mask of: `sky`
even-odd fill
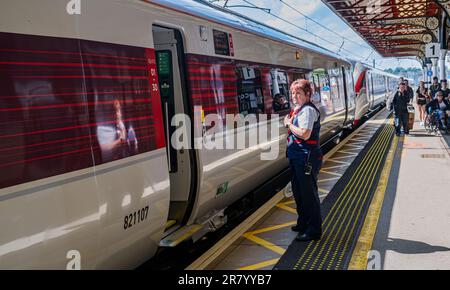
[[[373,64],[373,60],[375,60],[375,66],[380,69],[400,67],[416,67],[421,68],[419,62],[413,59],[384,58],[373,50],[368,43],[364,41],[361,37],[338,16],[332,11],[320,0],[281,0],[299,11],[296,11],[279,0],[228,0],[228,8],[264,23],[313,42],[325,47],[334,52],[338,52],[343,56]],[[287,23],[269,14],[262,10],[251,8],[232,6],[252,6],[251,4],[264,8],[270,9],[271,14],[277,15],[294,24]],[[226,0],[216,0],[215,3],[222,6]],[[307,19],[303,14],[314,20]],[[313,21],[319,22],[319,25]]]

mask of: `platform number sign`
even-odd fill
[[[430,43],[426,45],[426,57],[429,58],[439,58],[440,54],[440,44],[438,43]]]

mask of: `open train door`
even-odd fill
[[[172,144],[178,140],[172,140],[173,133],[178,129],[172,125],[173,119],[175,115],[190,115],[190,106],[186,86],[186,82],[184,52],[183,40],[181,32],[175,29],[154,25],[152,26],[153,36],[162,107],[169,173],[170,179],[170,206],[166,230],[171,229],[165,233],[171,232],[186,223],[191,213],[193,205],[195,201],[196,175],[196,165],[195,150],[188,148],[179,148],[178,144]]]

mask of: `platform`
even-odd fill
[[[378,224],[371,249],[379,256],[381,269],[450,269],[450,148],[450,136],[431,135],[426,133],[417,120],[409,136],[400,138],[395,155]]]
[[[249,270],[304,269],[450,269],[450,193],[450,162],[449,137],[429,134],[416,122],[410,135],[405,137],[394,137],[392,120],[388,118],[388,112],[383,111],[370,120],[325,156],[325,162],[319,176],[320,197],[322,202],[322,209],[324,234],[320,241],[304,243],[294,241],[296,234],[289,229],[296,221],[295,203],[292,198],[286,198],[281,192],[235,230],[191,265],[187,269]]]

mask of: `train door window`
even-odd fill
[[[343,89],[343,85],[341,71],[339,68],[335,68],[337,69],[333,69],[329,70],[330,88],[330,95],[332,102],[333,107],[335,111],[337,111],[342,110],[345,106],[345,98]]]
[[[345,69],[345,70],[347,86],[346,85],[347,90],[348,100],[349,107],[352,107],[352,109],[355,105],[355,100],[354,83],[352,71],[348,68]]]
[[[320,86],[319,76],[314,74],[315,73],[310,73],[309,75],[308,73],[307,79],[310,81],[312,90],[312,95],[311,100],[316,106],[320,106],[321,103]]]
[[[331,97],[331,94],[330,89],[331,91],[330,81],[329,77],[327,73],[324,69],[317,69],[312,73],[318,78],[319,82],[319,90],[321,98],[321,103],[320,107],[324,109],[326,115],[332,114],[334,112],[333,105]]]
[[[237,77],[238,81],[237,85],[239,112],[244,115],[251,114],[255,114],[264,113],[264,103],[262,83],[260,70],[255,68],[249,67],[241,67],[236,69]]]
[[[288,110],[290,107],[289,89],[288,78],[286,72],[281,71],[277,69],[270,70],[271,82],[271,91],[273,100],[272,105],[274,112],[279,112],[284,110]]]

